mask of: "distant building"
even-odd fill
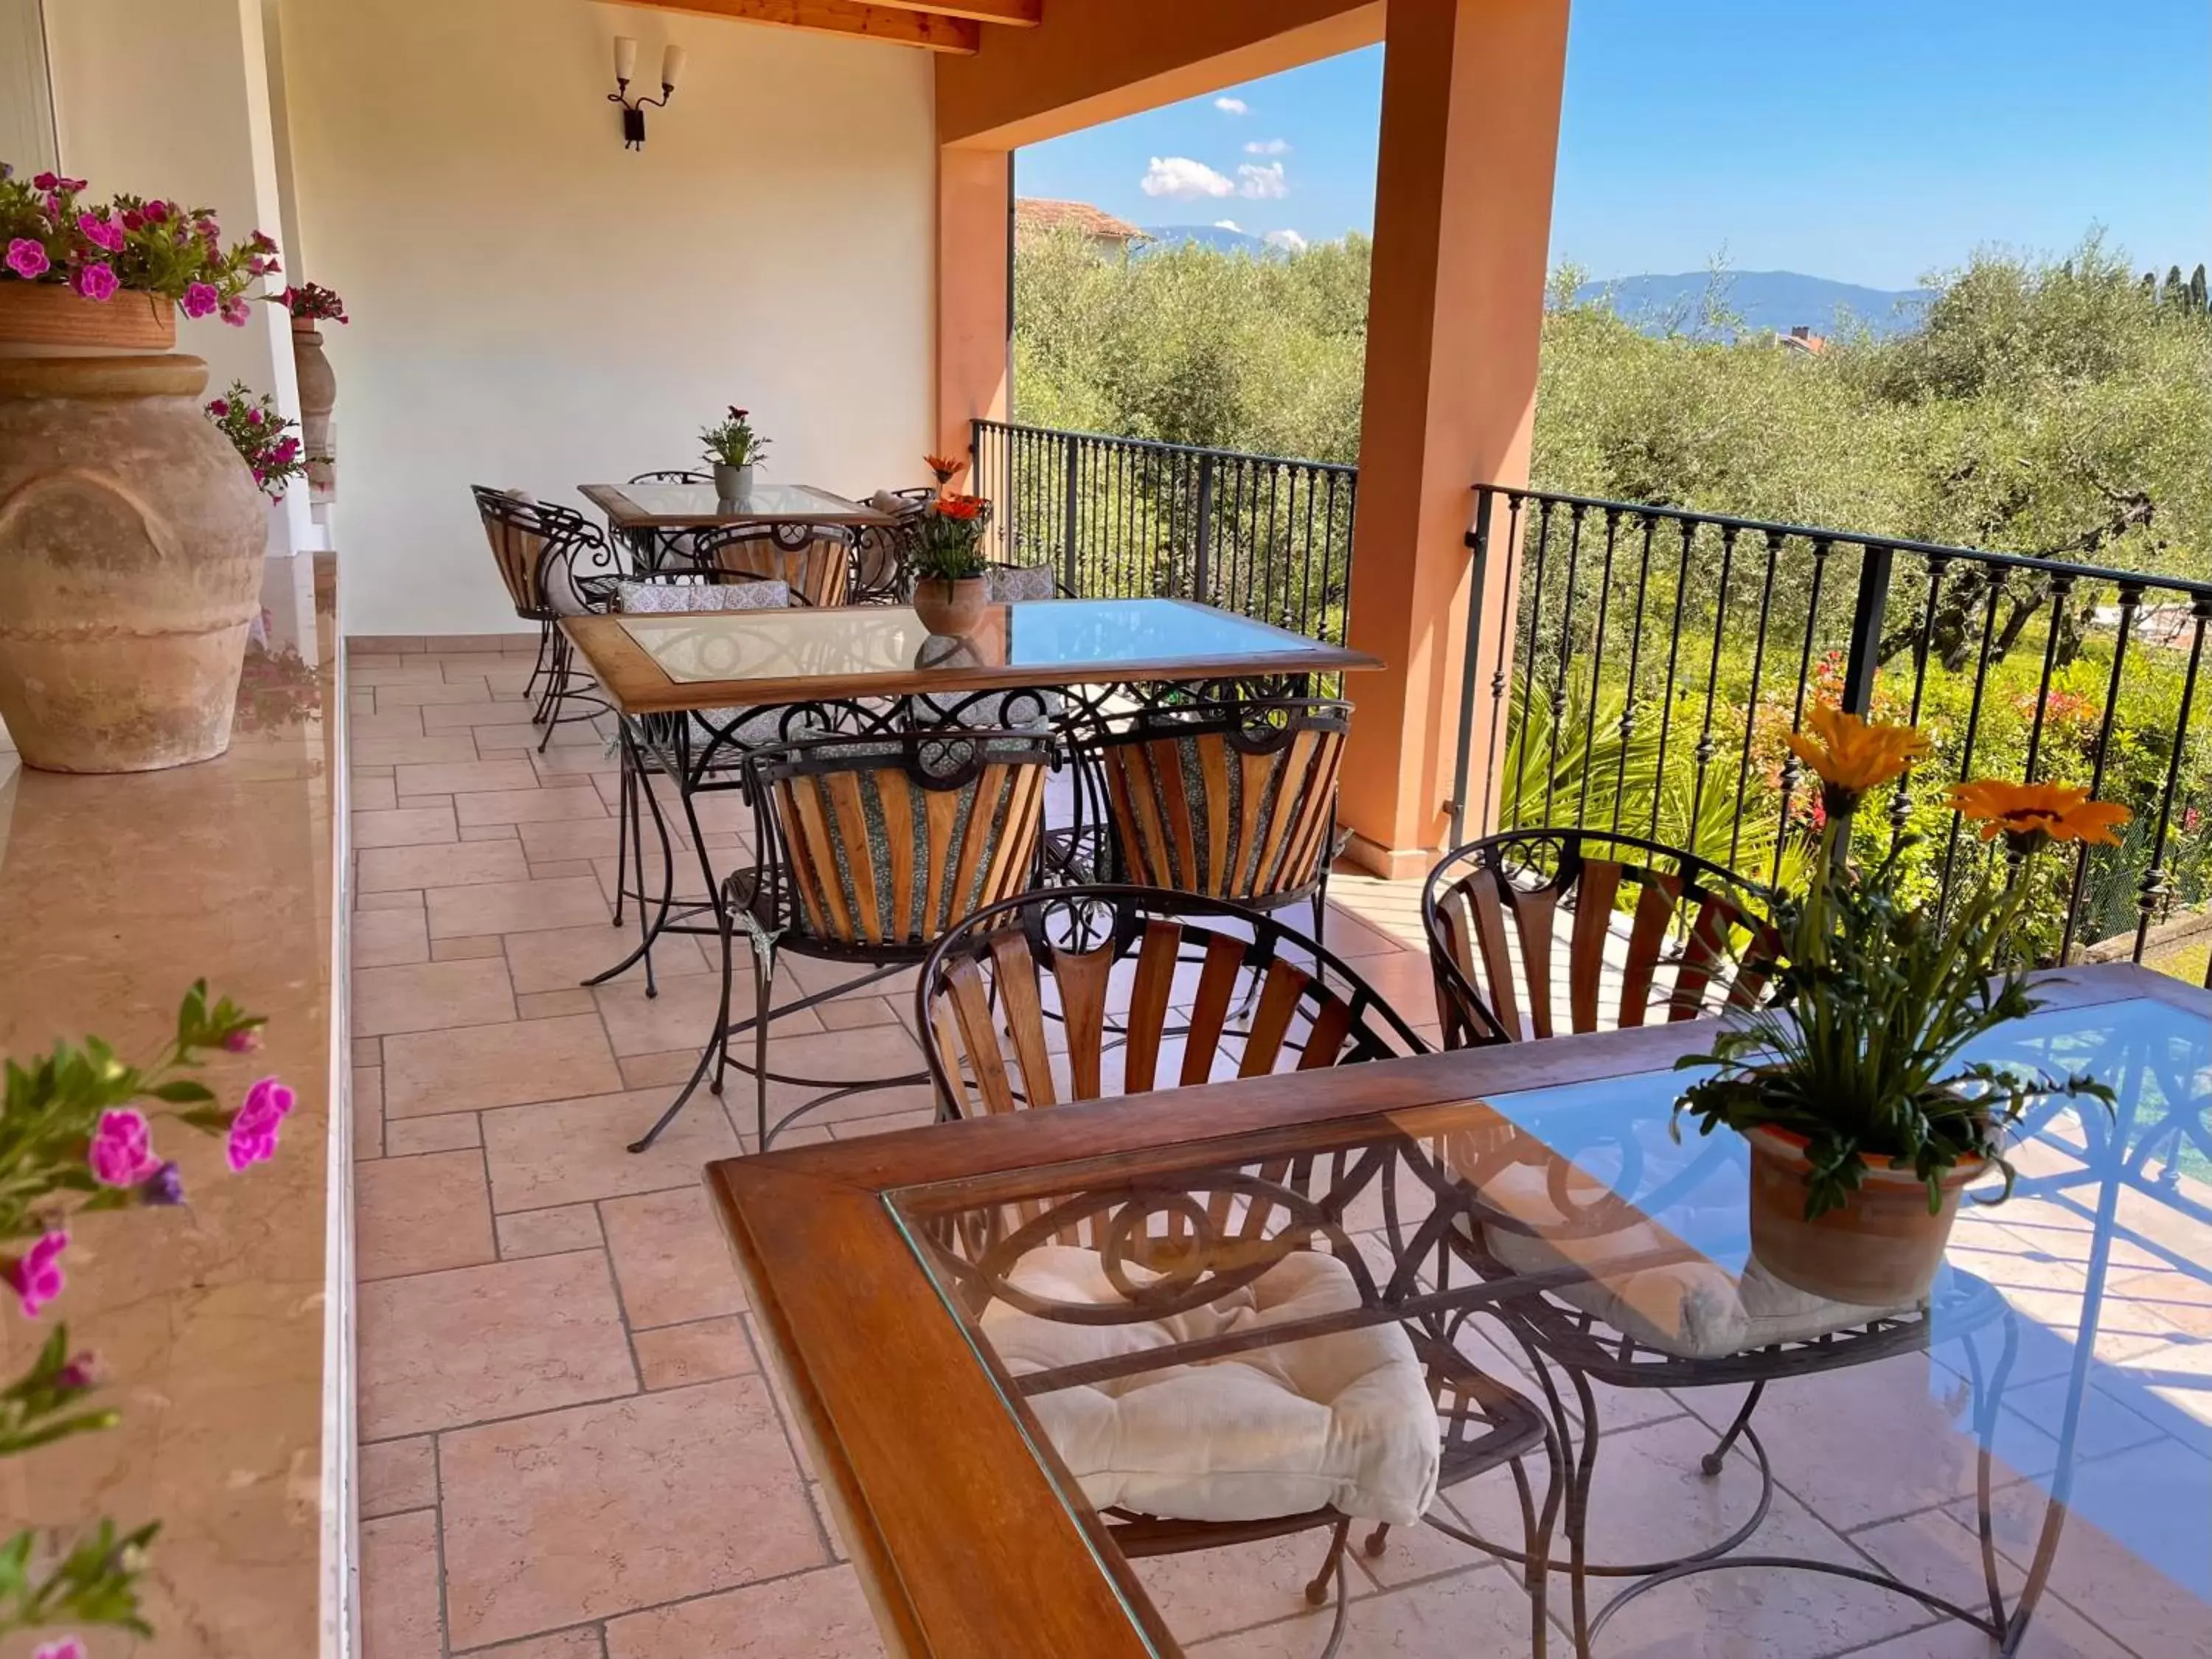
[[[1054,231],[1069,227],[1081,233],[1099,252],[1125,253],[1136,243],[1150,240],[1144,231],[1086,203],[1042,198],[1018,199],[1015,207],[1016,234]]]
[[[1829,344],[1825,337],[1813,332],[1808,325],[1796,325],[1791,328],[1787,335],[1777,335],[1776,339],[1783,348],[1805,355],[1816,356],[1824,355]]]

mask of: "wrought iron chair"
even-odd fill
[[[957,1118],[1424,1053],[1426,1046],[1382,997],[1343,962],[1291,928],[1236,904],[1156,888],[1092,884],[1029,893],[977,911],[931,951],[916,991],[917,1023],[943,1117]],[[973,1261],[970,1312],[990,1330],[995,1301],[1009,1301],[1025,1316],[1025,1348],[1051,1354],[1054,1308],[1022,1281],[1025,1263],[1039,1261],[1060,1281],[1110,1284],[1059,1313],[1078,1328],[1158,1321],[1160,1303],[1128,1291],[1132,1279],[1162,1272],[1179,1288],[1234,1267],[1234,1290],[1291,1269],[1350,1307],[1378,1305],[1379,1295],[1358,1245],[1334,1224],[1359,1193],[1399,1178],[1398,1159],[1421,1157],[1407,1144],[1321,1159],[1296,1159],[1225,1175],[1215,1191],[1120,1192],[1111,1206],[1087,1194],[997,1216],[991,1234],[940,1241]],[[1463,1314],[1371,1322],[1349,1334],[1361,1352],[1324,1352],[1341,1334],[1306,1338],[1298,1345],[1326,1376],[1391,1370],[1412,1389],[1411,1407],[1434,1407],[1441,1454],[1433,1492],[1510,1464],[1522,1504],[1524,1582],[1531,1598],[1534,1651],[1544,1652],[1547,1542],[1555,1511],[1558,1467],[1540,1413],[1456,1349]],[[1328,1504],[1248,1519],[1194,1518],[1210,1502],[1204,1483],[1156,1478],[1143,1487],[1163,1514],[1112,1501],[1128,1470],[1077,1467],[1073,1473],[1097,1495],[1113,1539],[1129,1557],[1186,1553],[1325,1528],[1328,1550],[1305,1595],[1318,1607],[1335,1583],[1339,1604],[1324,1655],[1334,1654],[1346,1630],[1344,1553],[1355,1518],[1377,1522],[1364,1548],[1379,1556],[1391,1524],[1425,1518],[1429,1498],[1414,1507],[1356,1483],[1358,1513]],[[1410,1279],[1438,1243],[1426,1228],[1408,1237],[1386,1200],[1389,1279]],[[1552,1469],[1540,1513],[1522,1462],[1541,1453]],[[1258,1017],[1241,1030],[1227,1018],[1239,998],[1257,1002]],[[1295,1395],[1300,1383],[1285,1365],[1270,1374]],[[1185,1288],[1177,1307],[1202,1300]]]
[[[1103,797],[1104,867],[1115,878],[1233,902],[1268,912],[1303,901],[1311,905],[1316,938],[1324,931],[1328,870],[1336,848],[1334,812],[1338,773],[1352,708],[1338,701],[1285,698],[1162,706],[1108,718],[1078,739],[1094,808]]]
[[[1451,851],[1432,869],[1424,885],[1422,910],[1445,1047],[1458,1048],[1641,1025],[1656,1014],[1672,1022],[1754,1004],[1763,994],[1776,941],[1748,884],[1709,860],[1645,839],[1583,829],[1536,829],[1486,836]],[[1747,934],[1753,949],[1732,951],[1731,934]]]
[[[695,532],[686,529],[644,531],[641,536],[641,551],[649,551],[650,557],[642,562],[641,574],[685,569],[693,564]],[[661,469],[642,472],[627,480],[631,484],[707,485],[713,482],[708,472],[690,469]]]
[[[920,520],[937,492],[930,487],[878,490],[866,504],[894,519],[890,526],[863,526],[856,536],[852,603],[862,604],[902,604],[907,592],[911,556]]]
[[[927,1082],[927,1072],[860,1082],[770,1071],[768,1042],[776,963],[784,954],[851,963],[875,970],[860,980],[793,1006],[806,1007],[917,964],[958,919],[1035,884],[1046,773],[1055,759],[1051,743],[1035,732],[929,727],[879,735],[810,737],[746,756],[744,782],[754,810],[755,865],[730,874],[719,890],[723,985],[714,1036],[688,1085],[639,1145],[649,1145],[710,1070],[717,1094],[726,1066],[754,1076],[758,1146],[764,1151],[785,1127],[803,1114],[859,1092]],[[733,939],[742,933],[754,955],[755,1015],[743,1028],[730,1025]],[[768,1093],[770,1082],[825,1091],[769,1122]],[[729,1053],[731,1038],[750,1028],[753,1040],[750,1061]]]
[[[1774,1474],[1751,1420],[1769,1382],[1878,1360],[1927,1346],[1931,1330],[1964,1339],[1981,1403],[1985,1570],[1996,1578],[1986,1522],[1990,1444],[1997,1414],[1971,1338],[2006,1315],[1992,1288],[1962,1273],[1942,1281],[1929,1309],[1848,1308],[1790,1289],[1753,1261],[1736,1277],[1692,1265],[1681,1279],[1636,1273],[1656,1237],[1650,1218],[1692,1204],[1733,1149],[1720,1139],[1686,1150],[1621,1137],[1612,1123],[1560,1121],[1536,1138],[1515,1130],[1456,1148],[1455,1164],[1482,1200],[1453,1236],[1461,1264],[1493,1284],[1574,1261],[1588,1276],[1550,1291],[1506,1294],[1495,1310],[1542,1389],[1568,1470],[1564,1510],[1572,1630],[1578,1654],[1640,1583],[1590,1618],[1589,1577],[1663,1581],[1719,1565],[1757,1530],[1771,1504]],[[1486,1045],[1711,1017],[1765,996],[1778,941],[1754,889],[1710,860],[1641,838],[1580,829],[1538,829],[1488,836],[1446,854],[1424,884],[1423,915],[1446,1047]],[[1716,1479],[1739,1439],[1754,1462],[1762,1488],[1750,1517],[1724,1537],[1671,1560],[1595,1565],[1588,1559],[1590,1494],[1601,1431],[1593,1382],[1630,1389],[1750,1384],[1739,1410],[1699,1467]],[[2014,1337],[2008,1323],[1995,1386],[2001,1390]],[[1581,1153],[1605,1180],[1580,1172]]]
[[[786,582],[795,601],[818,609],[847,605],[852,591],[854,556],[853,541],[845,532],[823,527],[744,525],[696,532],[693,568],[703,573],[747,580],[768,580]]]
[[[611,710],[590,675],[574,667],[573,647],[556,623],[562,618],[608,609],[617,572],[617,561],[600,533],[574,510],[534,501],[520,491],[473,485],[471,490],[496,568],[518,616],[539,625],[539,648],[525,693],[537,701],[532,719],[546,728],[538,747],[544,750],[556,726],[594,718]]]

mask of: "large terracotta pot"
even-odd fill
[[[980,623],[988,603],[987,579],[980,576],[963,579],[922,578],[915,581],[912,604],[918,617],[933,636],[963,636],[973,632]]]
[[[335,443],[332,416],[337,392],[335,374],[323,349],[323,337],[313,319],[294,318],[291,325],[296,380],[301,413],[301,435],[312,501],[326,501],[334,495]]]
[[[156,769],[211,757],[227,748],[248,628],[257,608],[266,515],[248,469],[199,407],[208,368],[195,356],[133,355],[131,349],[173,344],[173,318],[167,304],[130,294],[100,306],[58,286],[0,280],[0,714],[27,765],[51,771],[106,773]]]
[[[1867,1159],[1861,1186],[1844,1206],[1808,1221],[1805,1215],[1807,1159],[1802,1137],[1763,1125],[1743,1131],[1750,1149],[1750,1225],[1753,1255],[1776,1279],[1815,1295],[1863,1307],[1904,1307],[1924,1297],[1940,1266],[1963,1188],[1986,1167],[1979,1158],[1961,1162],[1943,1179],[1942,1206],[1931,1215],[1925,1186],[1911,1171],[1890,1170],[1884,1160]]]

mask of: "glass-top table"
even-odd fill
[[[1156,599],[1032,600],[991,607],[975,632],[962,638],[932,635],[908,606],[860,606],[712,613],[578,617],[562,624],[624,714],[832,699],[1132,681],[1159,682],[1330,673],[1381,666],[1376,659],[1195,602]]]
[[[762,523],[793,525],[884,526],[894,520],[870,506],[805,484],[762,482],[738,498],[723,498],[712,484],[641,483],[579,485],[579,493],[602,510],[617,532]]]
[[[1839,1310],[1781,1284],[1750,1253],[1740,1142],[1669,1133],[1677,1055],[1702,1049],[1711,1028],[1692,1024],[1229,1083],[716,1164],[708,1178],[878,1600],[917,1653],[1165,1654],[1217,1635],[1223,1654],[1316,1651],[1328,1627],[1297,1599],[1328,1535],[1133,1567],[1124,1511],[1158,1465],[1250,1473],[1305,1431],[1278,1409],[1283,1379],[1332,1403],[1310,1457],[1388,1493],[1390,1457],[1340,1458],[1374,1429],[1398,1331],[1434,1378],[1442,1352],[1508,1390],[1566,1445],[1560,1504],[1542,1530],[1547,1458],[1520,1442],[1526,1511],[1510,1465],[1468,1455],[1504,1412],[1438,1411],[1443,1487],[1419,1527],[1355,1566],[1343,1654],[1527,1652],[1531,1616],[1519,1574],[1470,1540],[1549,1559],[1553,1639],[1571,1652],[1567,1521],[1579,1505],[1593,1651],[1623,1654],[1984,1651],[1971,1620],[2049,1653],[2203,1653],[2212,1638],[2212,997],[2124,966],[2046,984],[2047,1009],[1984,1042],[1980,1058],[2097,1076],[2118,1091],[2116,1112],[2056,1103],[2026,1126],[2009,1202],[1967,1205],[1924,1308]]]

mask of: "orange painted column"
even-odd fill
[[[936,453],[960,456],[969,453],[971,418],[1006,419],[1010,407],[1010,196],[1012,152],[1002,149],[944,145],[939,150],[937,246],[937,363],[933,440]]]
[[[1448,835],[1472,556],[1467,544],[1476,482],[1527,482],[1566,41],[1568,0],[1389,0],[1357,524],[1352,569],[1349,644],[1383,659],[1385,670],[1347,677],[1357,709],[1342,774],[1340,814],[1354,835],[1349,854],[1359,866],[1393,878],[1420,873]],[[1495,625],[1506,562],[1500,547],[1492,559],[1477,681],[1486,687],[1510,643]],[[1468,826],[1476,831],[1490,699],[1478,700]]]

